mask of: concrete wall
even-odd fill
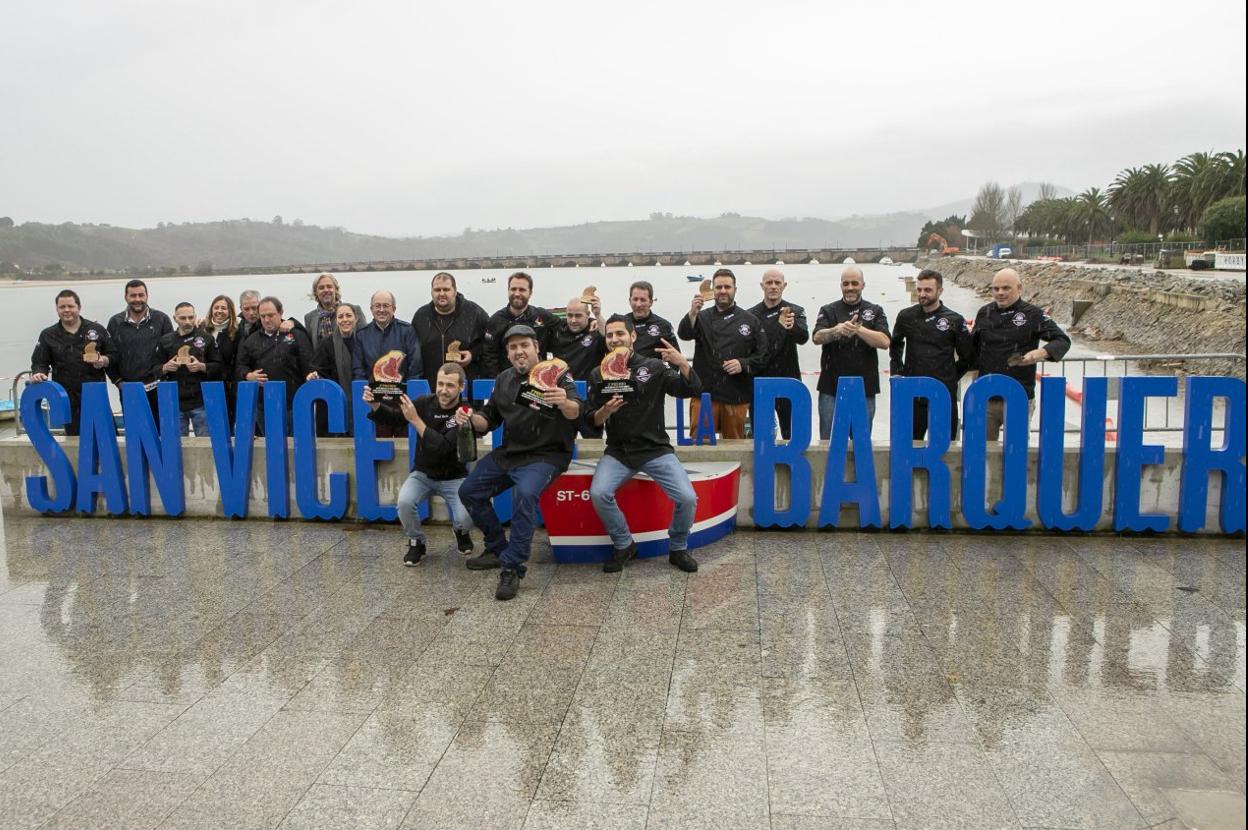
[[[209,439],[183,439],[187,515],[211,517],[223,515]],[[0,439],[0,505],[9,513],[31,514],[25,495],[25,476],[47,474],[44,465],[25,438]],[[742,465],[738,523],[743,526],[753,526],[754,467],[752,441],[728,441],[713,447],[679,447],[679,456],[686,461],[736,461]],[[1141,491],[1141,511],[1177,517],[1182,451],[1167,448],[1163,465],[1145,468]],[[354,515],[356,499],[353,443],[347,438],[318,439],[318,467],[322,484],[329,472],[345,472],[350,475],[350,515]],[[378,466],[378,496],[382,504],[393,503],[406,473],[407,441],[396,439],[396,460]],[[253,474],[249,517],[268,520],[262,439],[257,439],[253,456]],[[812,468],[812,506],[807,526],[816,527],[828,451],[814,446],[805,455]],[[1098,530],[1112,531],[1113,479],[1116,457],[1114,448],[1108,449],[1102,486],[1104,509]],[[883,519],[888,522],[889,450],[879,443],[874,450],[874,462]],[[953,482],[953,520],[956,527],[966,527],[959,510],[961,502],[961,453],[957,444],[947,458]],[[1068,510],[1073,507],[1079,457],[1076,450],[1067,448],[1064,490]],[[1217,513],[1221,498],[1217,476],[1210,482],[1205,533],[1218,534]],[[1028,518],[1040,529],[1035,507],[1037,451],[1033,446],[1029,453],[1028,490]],[[989,447],[989,505],[1000,497],[1000,449]],[[926,527],[926,483],[921,472],[914,485],[915,527]],[[776,483],[776,499],[781,508],[789,504],[788,475],[782,468]],[[579,458],[595,458],[601,455],[603,441],[579,440]],[[841,526],[857,527],[856,509],[850,508],[842,512]],[[76,467],[77,438],[60,439]],[[439,499],[434,501],[434,519],[446,520],[446,513]],[[153,512],[160,513],[160,501],[153,488]],[[291,515],[298,517],[291,480]]]

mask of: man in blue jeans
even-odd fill
[[[633,391],[613,394],[605,387],[601,367],[593,370],[590,381],[591,420],[595,427],[607,426],[605,455],[599,460],[590,488],[591,500],[613,543],[613,553],[602,569],[608,573],[619,572],[637,553],[636,544],[614,497],[619,487],[641,471],[655,481],[674,504],[674,513],[669,532],[669,562],[686,572],[697,571],[697,562],[687,550],[688,537],[694,518],[697,499],[688,476],[676,456],[665,427],[665,396],[695,398],[702,392],[702,383],[686,357],[665,340],[660,340],[657,359],[642,356],[633,351],[636,336],[631,318],[616,314],[608,320],[604,332],[608,349],[629,348],[627,384]]]
[[[472,523],[457,494],[468,473],[458,454],[459,431],[469,428],[459,426],[454,420],[466,382],[466,374],[461,364],[446,362],[436,373],[434,394],[421,396],[413,401],[403,394],[399,400],[399,410],[381,406],[374,398],[370,387],[364,386],[363,399],[371,408],[370,419],[394,427],[412,424],[419,437],[412,471],[401,487],[397,501],[397,512],[407,540],[403,562],[408,567],[417,566],[426,554],[426,538],[421,526],[418,506],[434,492],[445,501],[451,519],[458,550],[463,554],[471,553],[473,548],[469,533]]]
[[[525,576],[540,494],[570,463],[582,405],[571,377],[566,371],[545,390],[535,390],[527,386],[528,373],[539,361],[539,337],[532,327],[520,323],[507,330],[502,344],[511,367],[499,374],[492,395],[480,412],[459,410],[453,418],[457,424],[470,423],[476,432],[485,433],[504,425],[503,443],[478,462],[459,490],[460,498],[475,524],[484,532],[485,552],[467,562],[468,568],[475,570],[501,568],[495,599],[508,601],[517,595],[519,580]],[[510,488],[513,492],[510,541],[505,533],[490,500]]]

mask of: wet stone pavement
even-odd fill
[[[447,530],[433,529],[430,557],[415,570],[402,567],[398,528],[349,530],[338,524],[9,518],[4,522],[0,582],[0,828],[98,828],[773,828],[777,830],[921,828],[1242,828],[1245,802],[1245,574],[1242,542],[1049,537],[741,532],[699,553],[701,571],[689,577],[660,560],[642,561],[613,576],[589,566],[556,566],[539,534],[536,561],[512,603],[492,599],[497,574],[467,572]]]

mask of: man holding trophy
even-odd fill
[[[478,412],[462,407],[451,419],[457,425],[469,424],[477,433],[486,433],[504,425],[503,442],[477,463],[460,488],[459,497],[473,522],[483,531],[485,552],[467,561],[469,570],[501,568],[495,599],[503,601],[515,598],[530,552],[540,495],[555,478],[566,470],[572,458],[577,421],[582,415],[582,404],[563,360],[540,360],[539,333],[524,323],[510,328],[501,341],[511,367],[498,374],[492,396]],[[511,535],[509,539],[490,500],[508,489],[512,491]]]
[[[614,553],[604,565],[604,573],[618,572],[637,552],[636,544],[615,499],[616,490],[640,471],[655,481],[674,504],[674,514],[669,533],[669,562],[686,572],[697,571],[697,563],[686,548],[698,500],[688,476],[676,456],[665,427],[665,396],[696,398],[702,392],[702,383],[686,356],[662,339],[657,358],[643,357],[632,350],[637,337],[631,318],[616,314],[607,321],[604,332],[609,353],[591,374],[589,386],[591,421],[595,427],[606,426],[606,446],[591,482],[590,493],[593,506],[612,539]]]
[[[353,341],[353,379],[368,381],[375,400],[383,407],[387,407],[397,414],[400,398],[405,392],[406,380],[420,378],[423,373],[421,349],[416,333],[411,324],[395,318],[397,307],[393,294],[382,289],[372,296],[370,306],[373,319],[370,323],[357,329]],[[400,417],[376,421],[376,436],[381,437],[404,437],[407,433],[405,420]]]

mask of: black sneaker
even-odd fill
[[[404,566],[416,566],[422,560],[426,553],[426,546],[424,542],[414,542],[409,540],[406,552],[403,560]]]
[[[637,547],[635,542],[631,542],[625,549],[613,549],[611,556],[603,565],[603,571],[606,573],[616,573],[622,571],[625,563],[635,558],[637,551]]]
[[[466,568],[473,570],[485,570],[499,568],[501,567],[501,561],[498,554],[490,551],[486,551],[481,554],[466,561]]]
[[[498,585],[496,591],[496,600],[505,601],[513,599],[517,594],[519,581],[520,577],[517,570],[510,568],[501,570]]]
[[[461,531],[455,530],[454,534],[458,551],[462,554],[466,555],[472,553],[474,548],[469,531]]]
[[[691,573],[698,571],[698,563],[686,549],[674,550],[669,553],[669,562],[676,567],[683,571]]]

